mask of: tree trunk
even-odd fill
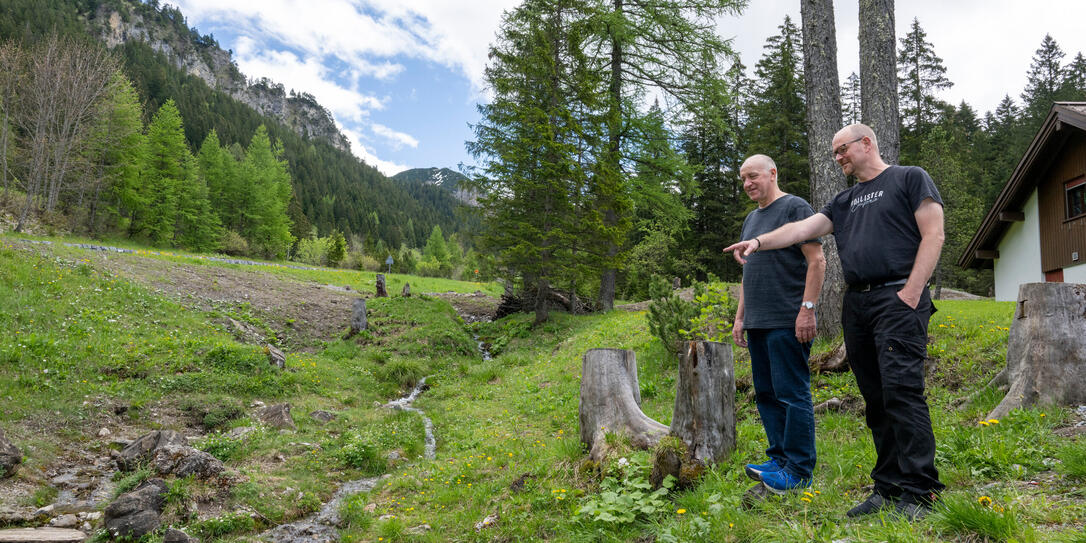
[[[881,157],[889,164],[897,164],[899,151],[898,86],[896,63],[896,36],[893,0],[859,0],[859,36],[862,122],[871,127],[877,136]]]
[[[1027,283],[1020,286],[1016,310],[1009,334],[1006,369],[992,381],[991,385],[1006,383],[1008,387],[1006,397],[989,413],[988,418],[1001,418],[1015,408],[1037,405],[1078,405],[1086,403],[1086,331],[1086,284],[1060,283]]]
[[[376,274],[376,297],[388,297],[385,278],[384,274]]]
[[[635,356],[633,350],[609,349],[591,349],[583,356],[579,410],[580,432],[581,442],[590,448],[590,458],[599,463],[607,454],[606,433],[625,434],[633,447],[644,449],[652,448],[669,431],[666,426],[646,416],[640,409],[640,395]]]
[[[366,303],[364,298],[358,298],[353,302],[351,319],[350,324],[350,330],[344,339],[347,339],[368,328]]]
[[[670,429],[670,434],[680,438],[687,445],[689,457],[705,465],[717,463],[727,458],[736,446],[735,389],[734,366],[730,344],[702,341],[689,341],[686,345],[680,359],[674,412]]]
[[[845,177],[829,152],[833,137],[842,124],[841,107],[838,85],[837,51],[832,0],[802,0],[801,5],[806,93],[808,144],[812,206],[817,212],[838,193],[847,188]],[[841,331],[841,315],[845,284],[835,241],[830,235],[822,239],[826,265],[825,276],[816,310],[817,332],[823,338],[834,338]]]

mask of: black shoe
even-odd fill
[[[909,501],[899,501],[894,504],[895,512],[910,521],[918,521],[922,519],[932,512],[932,505],[929,503]]]
[[[862,502],[848,511],[845,516],[852,518],[867,515],[876,514],[885,509],[889,510],[896,508],[896,501],[892,498],[888,498],[881,495],[876,492],[874,492]]]
[[[894,504],[895,512],[910,521],[917,521],[922,519],[932,512],[933,501],[938,497],[933,493],[921,495],[906,493]]]

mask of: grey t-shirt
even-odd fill
[[[757,251],[749,256],[743,268],[744,329],[794,328],[806,283],[807,263],[801,249],[803,243],[820,242],[816,239],[776,250]],[[801,198],[788,193],[763,208],[755,209],[743,220],[742,239],[747,240],[771,231],[785,224],[805,219],[814,214],[812,207]]]

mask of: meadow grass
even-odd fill
[[[199,481],[171,482],[167,520],[211,541],[247,539],[260,530],[307,515],[321,506],[343,481],[388,473],[377,488],[343,503],[341,535],[345,541],[672,541],[1081,541],[1086,499],[1081,484],[1086,454],[1082,441],[1058,437],[1051,431],[1072,419],[1069,408],[1022,408],[995,422],[984,416],[1002,397],[997,393],[980,394],[970,407],[959,404],[1002,368],[1013,304],[988,301],[940,301],[931,323],[929,399],[937,446],[937,465],[948,488],[937,514],[915,524],[892,517],[846,520],[843,512],[866,496],[875,455],[861,414],[831,413],[817,415],[818,467],[809,493],[770,498],[749,511],[738,506],[751,484],[741,466],[762,459],[766,443],[753,401],[748,358],[735,348],[737,448],[729,458],[709,470],[696,488],[668,494],[666,506],[622,523],[579,512],[609,487],[619,500],[627,490],[602,483],[607,476],[623,477],[618,458],[635,467],[648,465],[647,453],[630,450],[619,436],[608,436],[617,453],[604,465],[590,464],[579,438],[578,407],[581,359],[586,350],[601,347],[633,349],[636,354],[644,413],[668,425],[674,403],[676,363],[647,330],[645,313],[617,311],[580,317],[553,312],[549,321],[533,329],[531,315],[516,314],[496,322],[465,326],[448,302],[425,296],[369,300],[371,329],[349,340],[330,338],[313,352],[288,352],[288,372],[270,367],[262,347],[240,343],[217,321],[217,313],[199,311],[98,270],[74,248],[59,248],[46,257],[7,239],[0,247],[0,330],[0,422],[8,436],[27,448],[28,473],[48,466],[69,441],[104,448],[89,436],[123,405],[123,425],[130,430],[167,427],[205,434],[195,445],[221,458],[240,477],[227,489]],[[238,439],[226,436],[229,429],[253,425],[253,404],[290,401],[298,429],[287,433],[261,428]],[[424,375],[430,388],[414,403],[433,420],[437,436],[437,459],[423,459],[423,423],[417,414],[378,407],[405,393]],[[814,400],[860,398],[850,373],[812,376]],[[335,283],[339,273],[296,270],[280,272],[298,280]],[[487,362],[478,355],[472,334],[491,344],[498,355]],[[217,504],[210,514],[188,515],[185,500]],[[337,418],[324,425],[305,415],[317,408],[334,412]],[[496,514],[498,520],[477,531],[474,525]],[[48,500],[47,482],[33,499]],[[816,352],[832,348],[832,342],[819,342]],[[190,258],[147,254],[147,258]]]

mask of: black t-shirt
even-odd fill
[[[875,178],[855,185],[837,194],[820,212],[831,220],[846,283],[875,283],[907,278],[912,270],[921,237],[914,213],[924,199],[929,198],[943,206],[942,200],[932,179],[922,168],[910,166],[890,166]]]
[[[800,243],[777,250],[757,251],[749,256],[743,269],[744,327],[748,329],[791,328],[795,325],[806,283],[807,263]],[[765,207],[753,210],[744,220],[741,239],[751,239],[788,223],[802,220],[814,214],[813,209],[804,199],[790,194],[785,194]]]

